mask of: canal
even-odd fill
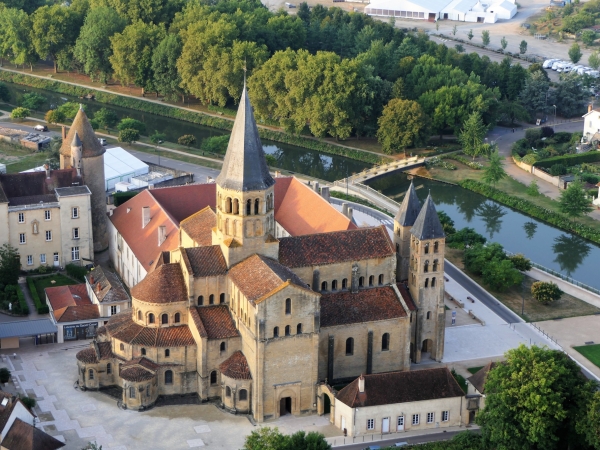
[[[166,135],[166,141],[176,142],[179,137],[186,134],[195,135],[197,142],[193,147],[200,148],[203,140],[211,137],[227,134],[226,131],[126,108],[109,105],[90,100],[84,100],[74,97],[49,91],[4,82],[10,91],[12,104],[19,104],[23,95],[29,92],[35,92],[45,97],[47,102],[39,109],[44,112],[68,101],[85,103],[86,115],[91,118],[100,108],[105,108],[114,112],[120,119],[128,117],[141,121],[146,125],[147,133],[153,134],[155,130]],[[263,144],[266,153],[274,156],[277,160],[276,166],[282,169],[293,172],[300,173],[328,181],[333,181],[345,178],[347,174],[358,173],[371,164],[339,156],[324,153],[291,145],[265,140]]]
[[[498,242],[507,250],[513,253],[521,253],[536,263],[567,275],[584,284],[600,289],[600,279],[596,265],[600,259],[600,247],[577,236],[553,227],[463,188],[421,178],[413,179],[419,197],[423,202],[430,191],[438,210],[444,211],[454,220],[456,229],[471,227],[484,236],[491,242]],[[401,203],[401,194],[405,192],[410,183],[406,174],[393,174],[370,181],[368,185]]]

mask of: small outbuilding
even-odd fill
[[[120,147],[114,147],[106,150],[104,157],[104,164],[106,191],[115,190],[115,185],[120,182],[131,182],[131,178],[148,174],[149,170],[149,166],[139,159]]]
[[[21,338],[33,338],[36,345],[44,343],[52,343],[56,341],[57,326],[49,319],[39,319],[35,320],[27,320],[7,322],[0,324],[0,349],[8,349],[19,348],[19,342]]]
[[[46,301],[49,307],[52,320],[56,325],[58,330],[57,335],[57,343],[73,340],[90,339],[94,337],[97,329],[104,322],[101,322],[98,306],[92,303],[87,293],[85,284],[78,284],[76,285],[51,287],[45,289]]]

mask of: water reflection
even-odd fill
[[[563,234],[554,239],[554,243],[552,247],[555,254],[554,262],[556,262],[560,267],[561,271],[565,272],[569,276],[581,265],[592,249],[591,245],[581,238],[574,235],[567,235]]]
[[[484,202],[477,210],[477,216],[481,218],[485,224],[486,230],[490,237],[490,239],[493,239],[494,235],[500,231],[502,223],[502,218],[506,213],[502,207],[499,204],[491,202]]]
[[[534,236],[536,232],[537,228],[537,224],[533,222],[526,222],[523,226],[524,229],[526,233],[527,239],[531,240]]]

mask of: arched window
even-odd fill
[[[166,386],[167,385],[169,385],[173,383],[173,372],[170,370],[168,370],[166,371],[165,372],[164,378]]]
[[[232,211],[232,200],[229,196],[226,200],[226,213],[231,213]]]
[[[246,215],[251,215],[252,205],[252,200],[250,199],[248,199],[246,205]]]
[[[89,380],[93,380],[94,378],[94,372],[91,368],[90,370],[89,368],[88,375]]]
[[[171,357],[170,356],[170,351],[169,349],[165,349],[164,354],[165,358]]]
[[[124,345],[122,342],[120,345],[120,350],[123,351],[124,351]]]
[[[229,386],[227,386],[226,389],[226,397],[231,397],[231,390]]]
[[[436,258],[433,262],[433,264],[432,271],[435,272],[438,270],[438,264],[439,264],[437,259]]]
[[[209,304],[212,305],[214,304],[214,294],[210,294],[209,299]]]
[[[130,386],[129,391],[129,398],[135,398],[136,391],[134,386]]]
[[[383,285],[384,281],[384,275],[382,274],[380,274],[378,278],[378,283],[379,285]]]
[[[333,280],[332,283],[332,290],[334,290],[334,291],[338,289],[338,282],[337,280]]]
[[[149,397],[150,397],[150,385],[148,385],[150,384],[146,385],[146,396]]]
[[[431,319],[431,313],[429,310],[426,315],[426,319],[429,320]]]
[[[369,277],[369,286],[373,286],[374,282],[374,276],[372,275],[370,276]]]
[[[212,385],[216,385],[217,383],[217,371],[212,371],[210,374],[210,384]]]
[[[221,342],[220,345],[220,352],[222,352],[226,351],[226,342]]]
[[[257,215],[259,214],[259,206],[260,204],[259,199],[256,199],[254,205],[254,214]]]
[[[142,320],[142,314],[141,310],[138,310],[137,316],[138,318],[138,320]]]
[[[362,277],[359,277],[359,287],[364,287],[364,276],[360,276]]]
[[[297,325],[297,334],[302,334],[302,324],[300,323],[298,324]]]
[[[161,324],[168,324],[169,322],[168,314],[164,313],[166,314],[162,314],[161,319]]]
[[[436,283],[436,279],[434,276],[431,281],[431,287],[435,287]]]
[[[399,253],[399,249],[400,247],[398,243],[396,245],[396,253]]]
[[[434,242],[434,253],[437,253],[439,250],[439,244],[438,242]]]
[[[321,291],[327,291],[328,284],[327,281],[323,281],[321,284]]]
[[[143,348],[141,350],[141,355],[145,356],[146,354],[146,350],[147,349]]]
[[[106,373],[108,374],[112,374],[112,368],[111,363],[107,363],[106,369]]]
[[[347,286],[348,282],[347,278],[344,278],[342,281],[342,289],[347,289]]]
[[[291,314],[291,299],[289,298],[288,297],[285,301],[285,314]]]
[[[221,293],[220,296],[220,304],[224,304],[225,302],[225,293]]]
[[[424,246],[424,253],[427,254],[429,253],[429,243],[426,243]]]
[[[389,333],[384,333],[382,336],[382,351],[388,351],[389,349],[389,343],[390,337]]]
[[[203,304],[203,296],[201,295],[199,296],[198,297],[197,302],[198,306],[202,306]]]
[[[429,260],[426,260],[424,264],[424,271],[426,274],[429,270]]]
[[[233,202],[233,214],[238,215],[239,213],[239,201],[236,197]]]
[[[239,400],[242,401],[246,401],[247,399],[247,390],[243,389],[242,388],[239,392]]]
[[[285,336],[290,336],[291,334],[290,326],[288,324],[285,328]]]
[[[174,316],[174,323],[180,323],[181,319],[181,317],[180,313],[176,313]]]
[[[278,327],[274,327],[273,332],[273,337],[278,337],[279,335],[279,329]]]
[[[354,339],[352,338],[347,338],[346,343],[346,355],[353,355],[354,347]]]
[[[148,316],[148,323],[152,324],[155,323],[155,317],[153,313],[150,313]]]
[[[429,283],[429,278],[426,278],[425,280],[424,287],[427,288]]]

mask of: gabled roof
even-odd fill
[[[232,281],[246,297],[253,304],[261,302],[268,295],[277,289],[289,284],[293,284],[300,288],[307,289],[307,285],[292,271],[278,262],[270,258],[260,255],[255,254],[232,267],[229,272],[229,276]]]
[[[416,193],[412,180],[409,187],[405,195],[401,205],[395,217],[395,221],[399,223],[400,226],[413,226],[419,214],[422,205],[416,194]]]
[[[224,188],[242,192],[264,190],[276,183],[269,172],[252,109],[245,83],[244,84],[242,95],[221,171],[216,180],[217,184]]]
[[[78,177],[75,169],[63,169],[61,170],[51,170],[48,178],[45,171],[8,174],[0,174],[0,202],[9,202],[11,206],[21,204],[32,204],[40,201],[49,202],[56,202],[55,188],[70,187],[76,184],[81,184],[82,180]]]
[[[390,372],[377,374],[363,375],[365,384],[363,393],[359,393],[359,377],[338,393],[337,400],[353,408],[374,406],[459,397],[465,395],[455,379],[447,368],[436,368],[432,369],[398,372]]]
[[[362,289],[355,293],[349,291],[345,291],[329,294],[322,295],[320,300],[321,314],[321,327],[334,326],[385,320],[404,317],[408,316],[395,291],[391,286],[386,286],[367,289]]]
[[[169,347],[181,347],[195,344],[191,331],[187,325],[172,326],[161,328],[155,328],[145,327],[133,321],[131,317],[131,310],[127,310],[111,317],[102,332],[118,340],[135,345],[140,345],[148,347],[156,347],[160,348]]]
[[[239,350],[235,352],[219,366],[221,374],[233,379],[244,380],[251,380],[252,377],[246,358],[242,352]]]
[[[470,377],[467,379],[475,388],[479,393],[484,394],[485,392],[485,385],[489,371],[496,367],[497,363],[495,362],[490,362]]]
[[[47,434],[41,430],[25,422],[18,418],[16,418],[7,434],[2,441],[1,446],[10,450],[55,450],[64,447],[66,444]]]
[[[430,194],[429,194],[413,226],[410,231],[412,234],[420,240],[438,239],[446,237],[444,231],[435,208],[435,206]]]
[[[68,322],[95,319],[100,317],[98,306],[92,303],[87,293],[87,289],[85,284],[78,284],[76,285],[50,287],[45,289],[46,296],[52,307],[54,317],[57,322]]]
[[[94,270],[85,276],[88,283],[93,290],[95,295],[99,302],[106,303],[126,301],[131,300],[117,276],[113,273],[102,268],[103,267],[99,265],[95,266]]]
[[[395,254],[395,248],[384,225],[376,227],[307,235],[303,236],[280,238],[279,251],[279,261],[284,265],[291,268],[331,264],[343,262],[389,257]]]
[[[196,277],[218,276],[227,274],[227,265],[220,246],[217,245],[213,246],[211,245],[206,247],[182,248],[181,251],[186,254],[192,270],[192,274]]]
[[[215,306],[197,307],[190,308],[190,312],[195,325],[201,337],[205,337],[209,339],[220,339],[238,337],[239,333],[236,327],[228,307],[225,305],[213,305]]]
[[[168,187],[150,190],[152,195],[164,210],[179,225],[180,222],[208,206],[214,209],[216,206],[216,185],[213,183],[200,183],[188,185]]]
[[[356,229],[356,225],[328,202],[320,195],[301,181],[293,177],[278,177],[274,188],[275,212],[275,220],[292,236]]]
[[[187,289],[180,265],[175,263],[163,264],[150,273],[139,283],[131,289],[131,294],[135,299],[143,302],[156,304],[161,303],[186,302],[188,299]]]
[[[216,226],[216,214],[208,205],[205,208],[190,216],[180,222],[180,228],[199,246],[208,246],[212,245],[212,228]]]
[[[82,108],[80,108],[73,122],[65,139],[64,139],[60,149],[60,154],[64,156],[71,156],[71,146],[75,138],[75,134],[77,134],[82,144],[82,157],[86,158],[89,157],[99,156],[105,153],[105,149],[101,144],[96,136],[94,131],[85,113]]]

